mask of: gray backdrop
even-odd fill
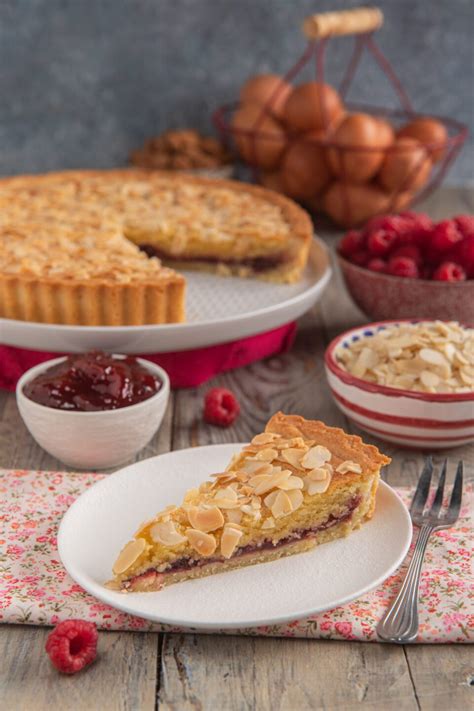
[[[193,126],[209,131],[211,111],[217,104],[234,99],[240,83],[253,71],[286,71],[305,46],[299,27],[303,18],[312,11],[355,6],[364,3],[352,1],[273,0],[0,0],[0,173],[6,174],[66,167],[103,167],[125,163],[129,151],[146,137],[170,127]],[[380,0],[386,23],[377,36],[378,43],[396,68],[417,110],[455,117],[468,124],[472,123],[473,93],[473,0]],[[396,97],[372,61],[365,61],[351,96],[378,104],[396,105]],[[337,79],[345,65],[351,44],[349,40],[333,41],[327,60],[330,79]],[[448,176],[453,182],[472,178],[472,145],[466,147]]]

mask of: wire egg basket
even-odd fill
[[[300,58],[277,83],[266,99],[249,110],[245,102],[241,101],[219,107],[213,114],[213,121],[224,143],[236,153],[252,169],[256,182],[280,191],[301,202],[316,215],[325,214],[338,224],[347,227],[360,225],[376,214],[401,211],[421,200],[439,186],[462,147],[467,135],[467,127],[453,119],[416,113],[395,71],[374,40],[373,33],[382,26],[383,16],[379,9],[366,7],[345,11],[316,14],[306,19],[302,28],[309,42]],[[398,96],[400,108],[394,109],[344,101],[364,52],[368,52],[382,70]],[[309,62],[315,65],[315,81],[311,82],[313,94],[319,91],[320,123],[314,130],[303,130],[288,124],[289,110],[281,115],[281,98]],[[332,107],[325,82],[325,60],[328,43],[333,36],[354,35],[354,48],[337,93],[343,107],[337,121],[331,118]],[[290,176],[288,166],[297,151],[300,156],[300,172]],[[362,137],[368,127],[373,132],[370,140],[351,139],[350,134],[362,130]],[[435,125],[438,136],[425,135]],[[247,117],[244,126],[238,120],[247,110]],[[300,189],[295,189],[291,177],[295,177]],[[300,111],[306,113],[306,106],[300,102]],[[311,156],[320,161],[311,165]]]

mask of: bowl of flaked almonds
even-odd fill
[[[435,449],[460,446],[474,440],[474,330],[454,321],[400,320],[373,323],[346,331],[333,340],[327,348],[325,356],[326,375],[336,404],[358,427],[379,438],[411,448]]]

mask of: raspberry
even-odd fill
[[[474,216],[470,215],[460,215],[453,219],[458,229],[464,237],[474,237]]]
[[[396,249],[391,252],[390,257],[408,257],[411,259],[419,266],[421,265],[423,260],[421,251],[419,247],[413,244],[406,244],[396,248]]]
[[[344,256],[349,257],[363,246],[363,240],[362,233],[355,230],[353,230],[346,233],[342,239],[339,245],[339,250],[340,254]]]
[[[380,256],[388,253],[398,237],[393,231],[389,231],[382,229],[378,230],[374,231],[368,236],[367,243],[367,247],[370,254]]]
[[[392,232],[398,234],[403,224],[403,219],[402,221],[398,215],[380,215],[372,218],[366,223],[364,233],[367,236],[379,230],[384,230],[388,232]]]
[[[390,259],[387,270],[389,274],[402,277],[417,278],[419,275],[418,268],[414,260],[409,257],[399,256]]]
[[[462,238],[462,236],[457,227],[456,223],[452,220],[445,220],[434,226],[434,227],[428,249],[439,253],[446,252],[453,248]]]
[[[54,666],[60,671],[67,674],[73,674],[79,671],[92,662],[96,658],[98,633],[94,624],[83,620],[71,619],[59,623],[53,631],[48,635],[45,648]]]
[[[208,391],[205,398],[204,411],[204,419],[208,423],[223,427],[228,427],[233,423],[239,414],[240,410],[240,406],[234,394],[228,389],[215,387]]]
[[[360,266],[364,266],[366,265],[369,258],[369,256],[368,252],[364,250],[360,250],[360,251],[353,253],[350,257],[350,261],[355,264]]]
[[[466,274],[461,266],[453,262],[443,262],[434,272],[432,276],[432,280],[446,281],[450,282],[457,281],[461,281],[466,279]]]
[[[464,238],[455,248],[455,261],[463,267],[463,268],[470,277],[474,277],[474,234]]]
[[[373,258],[371,259],[370,259],[366,266],[370,270],[383,273],[384,272],[385,272],[387,267],[387,263],[382,259],[378,258]]]

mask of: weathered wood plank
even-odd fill
[[[99,637],[98,658],[94,664],[84,672],[73,676],[61,675],[55,670],[43,648],[49,629],[13,625],[0,627],[0,707],[6,711],[46,711],[51,708],[66,711],[89,711],[95,709],[102,711],[152,711],[155,707],[158,659],[157,635],[145,633],[112,633],[102,632]]]
[[[474,660],[472,650],[469,645],[416,645],[412,646],[407,645],[405,649],[416,694],[421,711],[437,711],[441,709],[450,709],[450,711],[465,711],[474,707]]]
[[[174,635],[165,637],[162,655],[162,678],[158,704],[160,711],[209,711],[217,709],[239,711],[271,709],[275,711],[298,711],[326,709],[350,711],[362,707],[366,709],[418,709],[402,648],[390,645],[302,640]]]

